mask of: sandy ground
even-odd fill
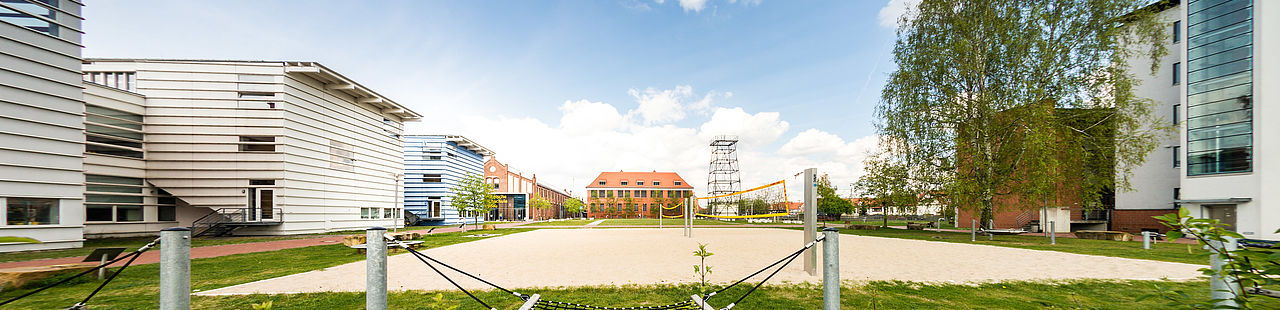
[[[509,289],[532,287],[680,283],[698,282],[690,267],[698,262],[691,254],[699,242],[709,244],[708,249],[715,254],[707,259],[714,272],[710,279],[715,282],[730,283],[759,269],[798,249],[802,244],[802,232],[797,230],[754,228],[696,229],[694,238],[683,238],[681,229],[545,229],[425,250],[427,255]],[[842,279],[848,280],[897,280],[947,282],[967,282],[1005,280],[1101,278],[1110,279],[1191,279],[1199,276],[1198,265],[953,243],[842,235],[840,241]],[[340,291],[364,291],[366,264],[362,261],[334,267],[202,292],[198,295]],[[440,290],[455,288],[410,254],[389,257],[389,290]],[[820,282],[821,270],[816,277],[803,273],[802,260],[798,259],[769,282]],[[483,284],[456,273],[445,272],[468,289],[487,287]],[[820,267],[822,251],[818,249],[818,263]]]

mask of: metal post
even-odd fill
[[[804,229],[802,245],[811,242],[816,239],[817,230],[816,226],[818,210],[816,204],[817,168],[808,168],[803,171],[804,178],[803,185],[804,203],[803,201],[804,213]],[[803,269],[811,276],[816,276],[817,268],[817,256],[814,248],[810,248],[804,251],[803,258]]]
[[[161,230],[160,255],[159,310],[183,310],[190,309],[190,229],[183,227],[172,227]]]
[[[107,269],[106,265],[109,260],[107,259],[108,255],[102,255],[100,265],[104,267],[98,269],[98,279],[103,281],[106,277],[106,273]]]
[[[977,224],[978,220],[973,218],[971,226],[971,242],[976,242],[976,236]]]
[[[823,249],[823,292],[824,310],[840,310],[840,288],[841,282],[839,268],[839,236],[838,229],[831,227],[823,229],[824,240],[822,245]]]
[[[1239,286],[1235,277],[1231,276],[1227,276],[1213,275],[1210,280],[1210,295],[1212,300],[1222,300],[1217,303],[1218,307],[1226,306],[1226,308],[1237,308],[1238,305],[1234,299],[1241,288]],[[1214,240],[1209,240],[1205,248],[1209,249],[1212,247],[1220,249],[1225,249],[1228,253],[1237,250],[1237,240],[1230,237],[1225,237],[1230,241],[1225,243]],[[1210,255],[1210,265],[1211,269],[1220,274],[1225,266],[1229,261],[1216,252]]]
[[[1142,234],[1143,242],[1143,249],[1149,250],[1151,247],[1151,232],[1147,231],[1144,231],[1140,234]]]
[[[367,266],[366,289],[366,308],[370,310],[387,310],[387,243],[383,236],[386,231],[384,227],[372,227],[366,230],[366,262]]]
[[[1050,231],[1050,240],[1052,245],[1056,245],[1056,232],[1055,221],[1049,221]]]

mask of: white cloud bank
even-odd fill
[[[719,96],[716,92],[696,93],[691,86],[678,86],[671,89],[633,89],[628,92],[636,101],[635,108],[623,112],[613,104],[583,100],[568,100],[559,106],[560,118],[556,125],[528,117],[488,116],[464,116],[436,122],[409,123],[407,129],[410,134],[461,134],[496,152],[498,159],[519,171],[538,174],[540,181],[570,190],[577,195],[584,195],[584,187],[599,173],[605,171],[676,171],[693,185],[697,193],[704,193],[710,150],[708,144],[715,135],[737,135],[740,139],[738,155],[744,188],[780,180],[799,181],[794,175],[806,168],[817,167],[821,173],[828,173],[843,191],[862,174],[861,160],[876,146],[877,138],[872,136],[846,141],[837,135],[816,129],[807,129],[792,137],[779,148],[775,146],[793,126],[783,119],[783,113],[770,111],[754,112],[738,107],[714,107],[714,101],[730,97],[730,92]],[[793,197],[799,197],[798,186],[790,186]],[[698,125],[682,127],[677,122]]]
[[[881,26],[892,29],[897,29],[899,20],[904,16],[915,10],[921,0],[889,0],[887,4],[878,12],[878,21]]]

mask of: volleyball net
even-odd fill
[[[705,197],[697,197],[693,198],[695,216],[707,218],[726,219],[772,218],[789,215],[789,205],[785,179],[775,182],[736,192]]]

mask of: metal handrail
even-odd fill
[[[271,213],[272,217],[268,219],[261,218],[261,213],[257,214],[256,220],[250,221],[248,216],[250,211],[261,212],[256,208],[219,208],[200,218],[192,222],[191,229],[194,235],[199,235],[221,223],[242,223],[265,222],[283,222],[283,211],[279,208],[274,208]],[[208,227],[204,231],[196,232],[196,229],[203,226]],[[210,221],[210,216],[220,215],[211,219]]]

